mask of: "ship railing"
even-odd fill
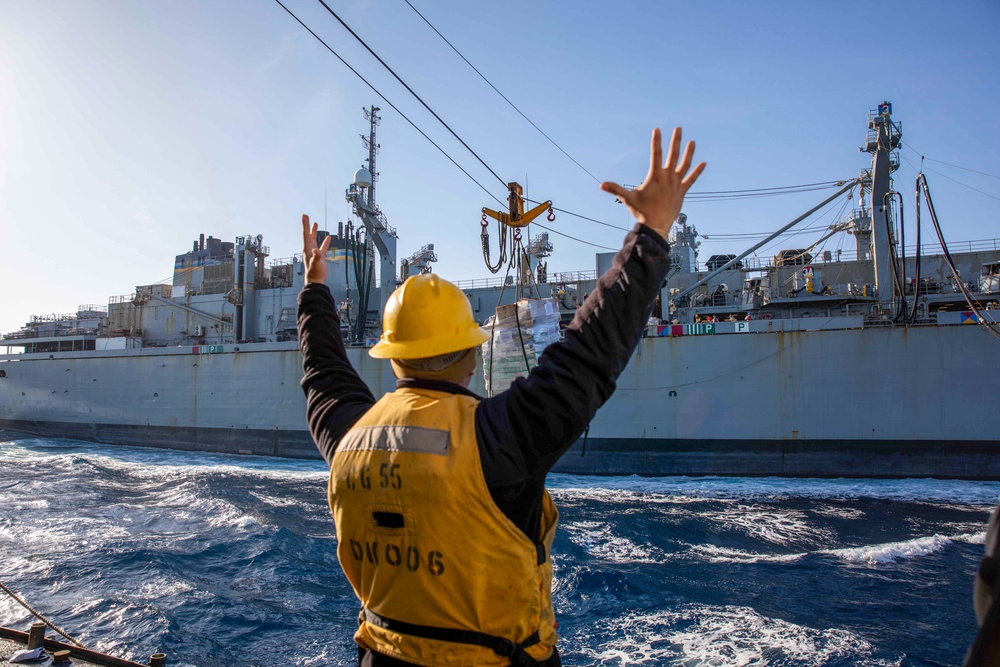
[[[771,263],[770,259],[753,256],[751,257],[747,257],[741,260],[743,269],[748,270],[761,270],[769,267]]]
[[[75,320],[77,319],[77,313],[70,313],[68,314],[56,314],[40,316],[41,315],[32,316],[30,322],[32,324],[36,324],[60,322],[65,322]]]
[[[397,236],[397,232],[395,228],[388,224],[386,216],[381,210],[377,209],[374,211],[377,220],[376,229],[380,229],[386,231],[389,235],[394,237]]]
[[[948,245],[950,253],[977,252],[1000,252],[1000,239],[976,239],[956,242],[949,241]],[[835,262],[859,261],[858,253],[854,250],[837,249],[833,251],[818,250],[809,262],[809,266]],[[770,268],[774,267],[772,258],[749,257],[742,260],[743,270],[757,270]],[[920,254],[924,257],[943,254],[940,243],[920,244]],[[905,246],[905,256],[909,259],[916,256],[917,246],[914,244]]]
[[[711,294],[701,292],[691,295],[690,308],[714,308],[718,307],[733,308],[742,308],[742,297],[739,292],[731,293],[721,293]]]
[[[96,328],[66,328],[68,329],[47,330],[27,329],[3,335],[0,339],[5,340],[15,340],[77,336],[98,335],[100,331]]]
[[[197,288],[193,288],[186,293],[191,295],[204,295],[227,294],[234,288],[231,281],[225,282],[203,284]]]
[[[303,256],[300,252],[291,257],[283,258],[269,259],[265,261],[265,268],[270,268],[281,267],[301,263],[303,262]]]
[[[455,281],[455,284],[462,290],[468,290],[500,287],[505,284],[504,278],[496,277],[494,278],[489,278]]]
[[[551,274],[548,279],[548,283],[571,283],[596,280],[598,276],[595,269],[590,271],[559,272]]]
[[[505,278],[497,277],[455,281],[456,286],[463,290],[469,290],[491,288],[496,288],[504,286],[510,287],[515,284],[515,276],[511,275]],[[565,272],[550,274],[545,282],[551,285],[596,280],[596,271],[579,271],[577,272]]]

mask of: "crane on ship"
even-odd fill
[[[506,265],[509,271],[515,267],[518,278],[517,287],[520,296],[525,288],[535,282],[534,290],[538,293],[536,276],[532,271],[530,258],[535,257],[538,261],[539,273],[538,278],[543,277],[546,269],[540,260],[551,252],[552,247],[546,234],[541,242],[529,241],[529,245],[525,246],[521,230],[543,214],[547,213],[547,221],[555,221],[555,213],[550,199],[527,210],[522,186],[516,182],[511,182],[507,184],[508,190],[508,208],[506,212],[483,207],[481,221],[481,241],[484,261],[491,273],[497,273]],[[495,264],[491,261],[488,217],[494,219],[497,224],[497,233],[499,244],[499,256]],[[539,278],[537,282],[545,282]]]
[[[431,273],[432,269],[431,263],[438,261],[438,257],[434,250],[434,244],[426,244],[408,258],[401,260],[400,265],[400,272],[399,283],[404,282],[411,275]]]

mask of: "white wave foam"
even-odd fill
[[[672,663],[693,667],[697,665],[722,665],[744,667],[759,667],[788,661],[817,665],[836,659],[847,660],[856,665],[882,665],[887,663],[871,659],[874,648],[863,639],[846,630],[809,628],[778,619],[767,618],[746,607],[716,607],[691,604],[650,614],[634,613],[618,618],[598,620],[591,628],[583,631],[576,648],[588,658],[588,664],[609,665],[658,665]]]
[[[627,538],[614,534],[610,525],[601,522],[587,521],[566,524],[565,529],[571,541],[581,547],[596,559],[616,563],[663,563],[667,556],[659,549],[648,545],[641,545]]]
[[[233,523],[234,527],[241,530],[248,530],[260,526],[259,522],[251,516],[244,515],[237,518]]]
[[[762,562],[788,563],[796,561],[807,555],[806,553],[782,554],[768,554],[754,553],[741,550],[713,545],[693,545],[690,551],[703,560],[714,563],[737,563],[752,564]]]
[[[297,505],[298,503],[295,499],[275,496],[253,491],[248,494],[265,504],[274,507],[283,507]]]
[[[864,519],[866,515],[864,511],[857,509],[845,507],[829,506],[818,506],[810,509],[813,514],[821,516],[842,519],[855,520]]]
[[[794,498],[845,499],[867,498],[936,503],[952,502],[973,505],[995,505],[1000,497],[1000,483],[981,481],[921,479],[849,479],[702,477],[648,477],[630,476],[597,478],[577,475],[553,474],[549,476],[550,487],[563,490],[575,490],[585,495],[588,491],[603,490],[617,490],[640,494],[656,494],[672,498],[683,496],[699,498],[775,499]]]
[[[822,540],[832,538],[832,534],[828,529],[808,525],[804,512],[796,510],[781,510],[766,506],[741,504],[721,512],[702,514],[704,518],[727,527],[734,528],[752,537],[779,545],[785,545],[793,543],[816,543]]]
[[[621,511],[626,512],[653,504],[664,506],[657,509],[657,513],[683,515],[690,514],[693,510],[686,506],[709,502],[718,503],[733,503],[738,501],[728,498],[707,498],[691,495],[651,493],[638,490],[594,487],[586,488],[565,488],[553,487],[549,490],[558,502],[593,501],[618,504],[623,506]]]
[[[750,564],[762,562],[787,563],[794,562],[812,553],[832,555],[850,563],[860,563],[876,565],[925,556],[940,550],[954,542],[962,542],[970,544],[985,544],[986,531],[977,533],[965,533],[948,536],[936,535],[909,540],[875,545],[834,549],[824,549],[815,551],[790,554],[762,554],[708,544],[704,545],[692,545],[690,553],[709,562],[716,563],[741,563]]]
[[[326,463],[320,460],[303,460],[268,457],[255,457],[116,445],[106,445],[70,440],[57,440],[20,439],[12,442],[0,442],[0,461],[9,460],[18,462],[43,463],[73,465],[87,464],[115,470],[126,470],[136,477],[166,480],[190,476],[199,472],[204,474],[221,473],[233,476],[250,476],[256,478],[277,480],[327,478],[329,473]]]
[[[963,533],[952,536],[955,541],[965,542],[971,544],[985,544],[987,534],[985,530],[984,531],[975,533]]]
[[[882,564],[929,555],[942,549],[952,542],[953,538],[937,535],[922,537],[904,541],[887,543],[867,546],[825,550],[820,553],[831,554],[849,563]]]
[[[20,512],[27,509],[47,509],[50,505],[49,499],[42,497],[25,497],[24,493],[15,492],[8,493],[0,493],[0,505],[10,508],[16,512]]]

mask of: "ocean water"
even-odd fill
[[[959,665],[976,629],[971,600],[972,578],[982,554],[986,519],[1000,492],[1000,484],[968,481],[592,477],[552,475],[549,482],[562,517],[556,541],[554,599],[561,637],[560,650],[566,665]],[[168,653],[168,664],[205,667],[350,665],[357,655],[351,639],[359,605],[337,566],[333,522],[325,501],[326,472],[323,463],[189,453],[0,435],[0,580],[86,645],[143,663],[157,650]],[[24,629],[33,618],[0,590],[0,624]]]

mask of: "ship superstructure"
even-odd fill
[[[671,234],[673,266],[654,308],[648,329],[610,401],[599,411],[588,432],[560,462],[557,471],[587,473],[1000,477],[1000,424],[993,415],[1000,358],[1000,240],[953,243],[949,253],[904,244],[891,177],[902,130],[886,102],[869,114],[866,144],[872,163],[827,201],[853,191],[860,203],[810,245],[783,249],[764,259],[754,253],[809,215],[803,214],[745,252],[714,255],[699,264],[699,232],[683,213]],[[317,457],[306,429],[295,326],[296,297],[304,278],[301,256],[272,260],[261,236],[243,235],[230,242],[202,236],[176,258],[171,283],[143,286],[102,306],[82,306],[77,313],[36,318],[1,342],[22,352],[0,356],[0,427],[44,435],[198,450]],[[396,234],[375,202],[378,108],[369,108],[368,158],[345,193],[360,223],[339,223],[331,239],[329,285],[339,305],[349,358],[377,396],[396,387],[389,365],[368,357],[365,347],[378,337],[382,306],[390,293],[408,274],[429,271],[437,257],[430,243],[396,266]],[[546,259],[554,249],[545,233],[524,239],[507,277],[459,283],[481,321],[520,297],[557,297],[564,323],[570,320],[614,255],[597,254],[593,270],[549,274]],[[824,250],[823,241],[841,233],[853,236],[854,252]],[[472,388],[482,392],[482,373]]]

